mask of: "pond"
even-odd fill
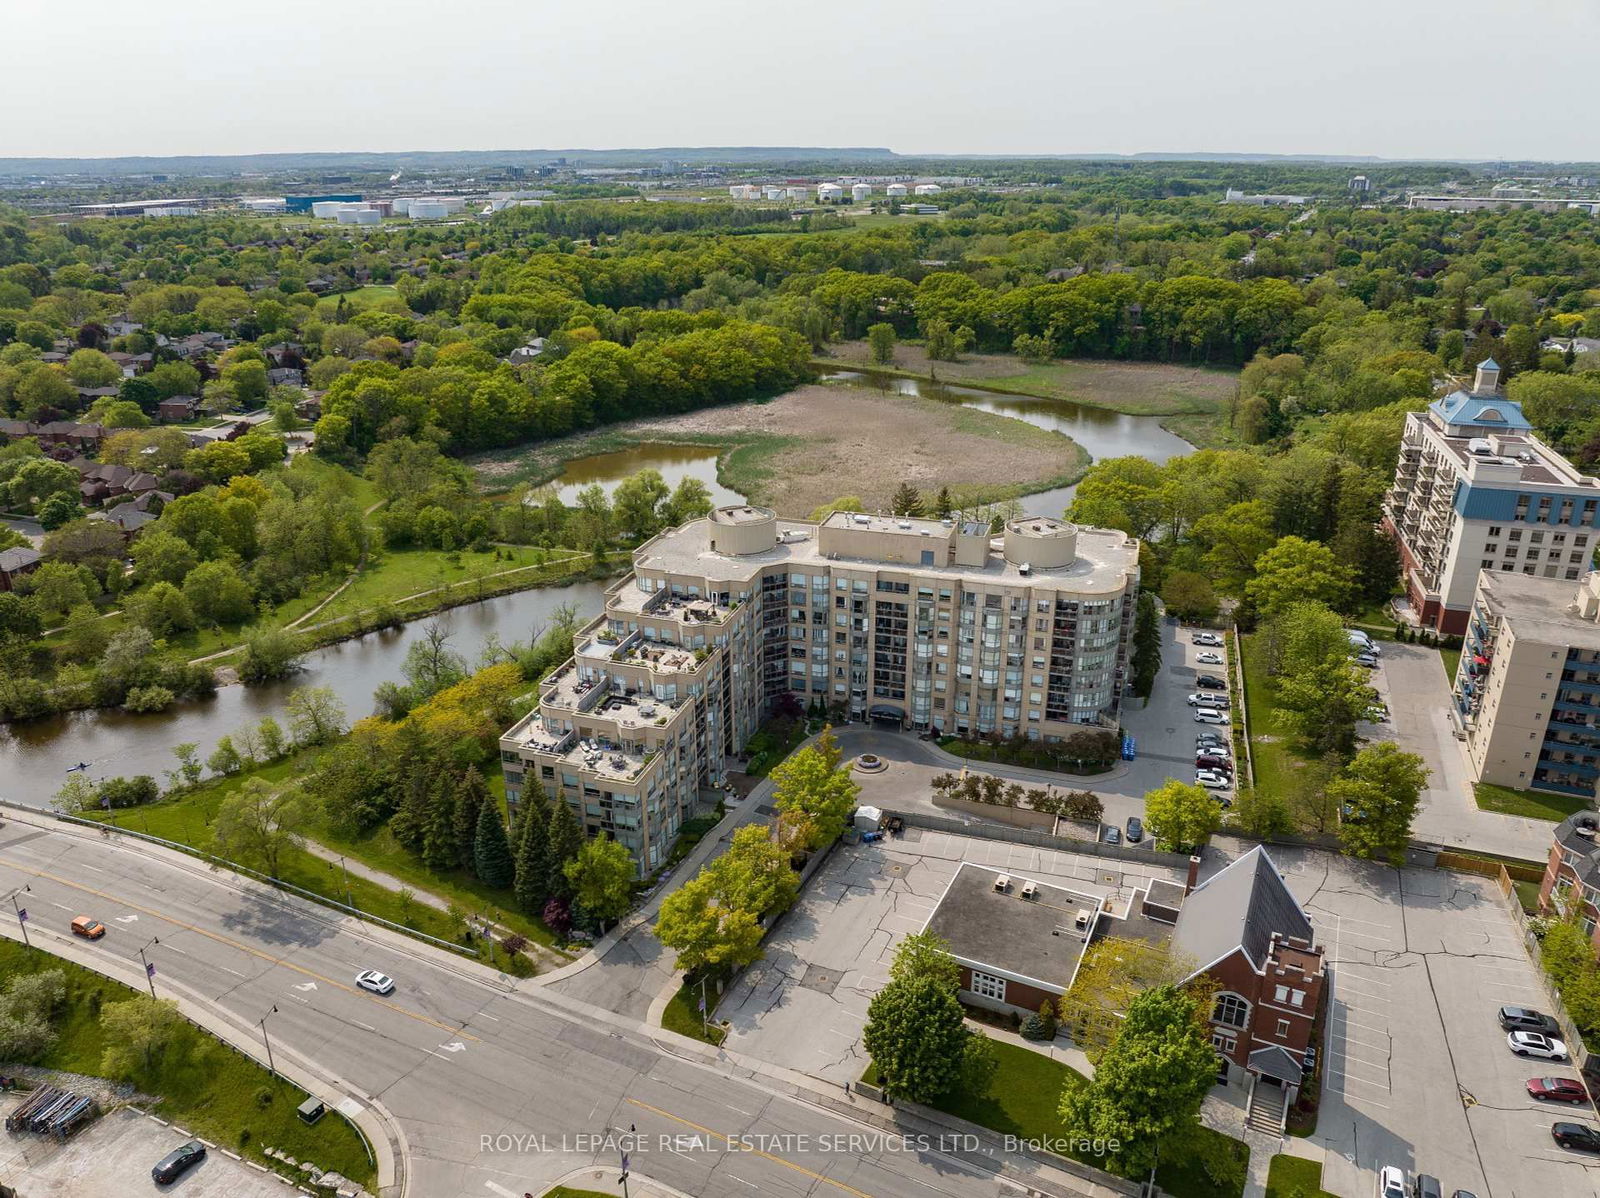
[[[706,446],[643,443],[622,450],[574,459],[567,463],[562,474],[552,482],[561,501],[568,506],[576,506],[578,491],[597,482],[610,495],[621,481],[631,475],[648,468],[659,471],[667,485],[674,488],[685,477],[698,477],[707,487],[716,506],[744,503],[745,497],[718,483],[716,475],[718,447]]]
[[[287,728],[285,705],[289,693],[298,686],[330,686],[342,702],[350,723],[373,712],[373,692],[383,682],[403,680],[401,669],[410,644],[422,636],[422,626],[436,619],[450,630],[450,646],[472,665],[492,636],[503,643],[529,640],[546,627],[558,606],[571,602],[584,620],[600,612],[605,583],[584,581],[563,586],[533,589],[461,606],[399,629],[333,645],[305,655],[304,669],[286,681],[252,687],[223,686],[212,699],[176,705],[165,712],[138,715],[117,710],[85,711],[0,727],[0,795],[11,801],[44,808],[67,778],[66,769],[83,761],[89,778],[149,774],[158,779],[176,764],[171,746],[192,741],[204,760],[220,738],[270,715]]]
[[[1194,445],[1161,427],[1160,417],[1130,415],[1066,400],[1006,394],[971,387],[942,383],[867,370],[846,370],[824,374],[824,380],[845,382],[886,392],[927,398],[961,405],[1012,418],[1067,435],[1083,447],[1094,460],[1126,456],[1142,456],[1158,464],[1194,452]],[[1075,485],[1035,493],[1022,498],[1031,513],[1058,515],[1070,504]]]

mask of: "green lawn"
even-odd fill
[[[1251,750],[1257,790],[1286,796],[1295,789],[1297,772],[1304,763],[1276,725],[1274,714],[1277,686],[1267,671],[1265,642],[1258,634],[1240,637],[1240,654],[1245,677],[1246,707],[1251,735]]]
[[[315,310],[319,317],[330,318],[336,310],[341,299],[351,308],[358,312],[374,306],[381,301],[399,297],[398,288],[389,284],[368,284],[351,291],[321,297],[317,302]]]
[[[663,1012],[661,1026],[666,1029],[703,1042],[720,1046],[726,1036],[726,1030],[713,1023],[708,1026],[699,1012],[700,990],[698,986],[692,987],[685,983],[672,998]],[[708,985],[707,1000],[709,1005],[712,1000]]]
[[[1540,883],[1521,879],[1514,879],[1512,884],[1522,909],[1529,914],[1537,914],[1539,910],[1539,895],[1541,887]]]
[[[199,1135],[277,1169],[285,1168],[263,1154],[264,1147],[276,1147],[301,1160],[309,1160],[371,1186],[375,1175],[358,1131],[333,1110],[314,1126],[304,1125],[294,1113],[306,1094],[185,1021],[174,1042],[151,1068],[130,1079],[139,1090],[161,1097],[154,1113]],[[68,995],[65,1011],[57,1023],[58,1038],[39,1065],[99,1077],[106,1038],[99,1016],[105,1006],[138,997],[138,992],[82,967],[10,941],[0,941],[0,978],[60,969],[67,975]]]
[[[1286,1154],[1277,1154],[1270,1160],[1266,1191],[1267,1198],[1336,1198],[1321,1187],[1322,1165],[1318,1162]]]
[[[385,828],[363,840],[343,840],[325,829],[316,831],[317,839],[353,859],[399,878],[416,892],[427,891],[455,905],[463,914],[493,913],[498,921],[541,943],[550,944],[553,938],[543,924],[514,911],[510,893],[491,890],[475,879],[430,873],[395,844]],[[302,849],[289,849],[280,860],[279,878],[317,895],[442,940],[465,945],[461,920],[398,892],[352,875],[347,880],[339,866]],[[210,852],[212,848],[209,827],[224,797],[239,787],[246,776],[256,776],[278,785],[303,774],[311,766],[315,751],[307,751],[249,773],[208,781],[178,796],[144,806],[88,816]],[[497,967],[522,974],[532,969],[524,958],[511,959],[495,946],[488,959]]]
[[[1531,790],[1519,791],[1503,786],[1479,782],[1474,787],[1477,805],[1480,809],[1511,815],[1557,822],[1578,811],[1595,809],[1592,800]]]
[[[1462,652],[1462,648],[1445,648],[1441,647],[1439,651],[1443,668],[1447,678],[1452,687],[1455,681]]]
[[[1066,1139],[1069,1133],[1057,1114],[1061,1095],[1067,1087],[1083,1084],[1086,1079],[1074,1069],[1043,1054],[1018,1045],[992,1040],[998,1067],[988,1094],[977,1097],[958,1089],[935,1104],[938,1109],[1000,1133],[1026,1139]],[[1202,1127],[1196,1139],[1200,1150],[1158,1167],[1156,1178],[1160,1187],[1176,1198],[1236,1198],[1243,1193],[1248,1150],[1242,1142]],[[1085,1153],[1074,1158],[1096,1168],[1108,1168],[1108,1159]],[[1222,1163],[1223,1181],[1212,1180],[1204,1162]],[[863,1079],[876,1085],[876,1072],[870,1066]]]
[[[546,1192],[544,1198],[616,1198],[613,1194],[607,1192],[584,1189],[575,1189],[564,1186],[558,1186]]]

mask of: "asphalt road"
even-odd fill
[[[608,1129],[638,1128],[630,1159],[634,1170],[696,1198],[843,1193],[861,1198],[1001,1194],[993,1156],[898,1143],[871,1126],[830,1112],[744,1066],[682,1058],[632,1021],[468,965],[457,965],[409,941],[281,896],[185,858],[73,829],[8,819],[0,829],[0,894],[25,884],[34,943],[75,960],[115,955],[122,969],[152,937],[157,990],[189,997],[249,1033],[275,1005],[267,1026],[276,1052],[297,1058],[362,1101],[387,1111],[403,1135],[410,1193],[428,1198],[535,1193],[575,1168],[616,1162],[619,1143],[603,1140]],[[397,979],[397,990],[385,999],[357,990],[352,978],[363,968],[378,968]],[[65,932],[77,913],[91,914],[112,929],[102,941],[85,945]]]

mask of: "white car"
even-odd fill
[[[1217,695],[1207,692],[1195,692],[1187,696],[1187,704],[1192,707],[1227,709],[1230,704],[1226,695]]]
[[[1195,776],[1195,784],[1206,788],[1223,790],[1230,789],[1231,785],[1226,775],[1219,771],[1210,769],[1197,769]]]
[[[1520,1056],[1549,1060],[1562,1061],[1567,1059],[1567,1048],[1561,1040],[1538,1033],[1525,1031],[1513,1031],[1507,1034],[1508,1045],[1514,1053]]]
[[[1205,665],[1221,665],[1225,663],[1224,656],[1216,652],[1206,651],[1201,651],[1196,656],[1196,660],[1198,664]]]
[[[1404,1171],[1397,1166],[1385,1166],[1379,1170],[1376,1194],[1378,1198],[1407,1198],[1407,1190]]]
[[[1225,724],[1229,722],[1229,716],[1227,712],[1203,707],[1195,712],[1194,721],[1205,724]]]
[[[381,995],[388,995],[395,989],[395,984],[392,978],[376,970],[369,969],[363,971],[356,976],[356,983],[359,988]]]

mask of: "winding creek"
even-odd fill
[[[332,686],[352,721],[372,712],[372,694],[382,682],[399,680],[408,646],[421,635],[417,625],[319,649],[305,656],[304,669],[291,680],[257,687],[223,686],[212,699],[180,705],[164,713],[137,715],[114,710],[83,712],[0,727],[0,796],[30,805],[47,806],[72,766],[87,762],[90,778],[149,774],[159,778],[176,764],[170,747],[187,742],[197,743],[202,760],[221,738],[268,715],[287,725],[284,709],[289,691],[301,685]],[[1138,454],[1159,463],[1193,451],[1193,445],[1160,427],[1157,416],[1133,416],[1061,400],[1019,396],[868,371],[838,371],[825,378],[884,391],[958,403],[1065,433],[1097,459]],[[561,586],[534,589],[455,608],[436,617],[450,627],[452,647],[473,663],[492,636],[505,643],[527,639],[547,623],[559,604],[573,603],[584,617],[599,611],[605,584],[587,581]],[[649,466],[659,470],[669,486],[690,475],[701,478],[718,504],[741,502],[744,497],[717,482],[715,448],[650,443],[571,461],[555,483],[564,502],[573,503],[578,489],[599,482],[609,493],[620,479]],[[1023,497],[1030,511],[1058,513],[1069,504],[1075,488],[1068,486]]]

